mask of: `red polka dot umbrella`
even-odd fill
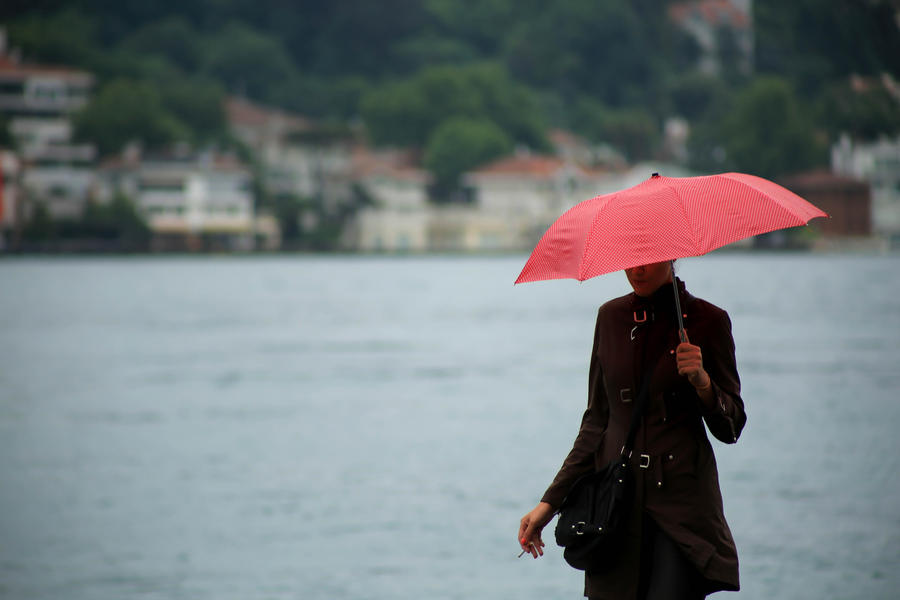
[[[554,222],[539,241],[515,283],[552,279],[571,278],[582,281],[603,274],[636,266],[704,254],[735,241],[774,230],[807,224],[811,218],[828,216],[824,212],[794,193],[766,179],[743,173],[726,173],[716,175],[674,178],[654,175],[647,180],[628,189],[595,197],[577,204]]]
[[[676,178],[663,177],[655,174],[647,180],[628,189],[595,197],[577,204],[554,222],[539,241],[515,283],[552,279],[571,278],[581,281],[603,274],[632,267],[703,254],[738,240],[775,230],[807,224],[814,217],[828,217],[824,212],[794,193],[768,180],[748,174],[726,173],[716,175]],[[677,286],[674,280],[677,315],[681,339],[685,338]]]

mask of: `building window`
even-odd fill
[[[138,186],[140,191],[155,192],[179,192],[183,191],[183,184],[180,182],[155,182],[141,181]]]

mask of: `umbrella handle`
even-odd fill
[[[679,329],[679,338],[682,343],[687,341],[686,333],[684,328],[682,311],[681,307],[679,290],[676,279],[674,275],[674,260],[670,260],[670,264],[672,269],[672,283],[674,291],[675,304]]]

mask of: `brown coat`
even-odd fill
[[[586,573],[585,596],[620,600],[636,598],[639,574],[641,529],[644,515],[651,518],[672,538],[708,582],[708,592],[739,589],[738,562],[734,541],[724,516],[715,458],[703,422],[714,436],[727,444],[736,442],[746,421],[735,357],[730,318],[725,311],[686,292],[679,279],[685,328],[692,343],[701,348],[704,367],[712,379],[717,405],[713,412],[705,409],[691,384],[676,372],[674,353],[678,340],[672,285],[665,285],[648,299],[631,294],[606,303],[599,309],[590,364],[588,404],[574,446],[541,500],[558,507],[576,479],[592,469],[601,467],[620,454],[630,424],[634,398],[646,365],[651,366],[650,403],[637,433],[632,459],[636,484],[635,503],[641,510],[632,510],[627,527],[628,534],[616,563]]]

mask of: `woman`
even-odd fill
[[[725,311],[688,293],[677,279],[687,341],[679,342],[673,286],[673,263],[666,261],[625,270],[634,293],[607,302],[599,309],[589,372],[588,404],[574,445],[540,503],[521,519],[518,539],[522,549],[536,557],[543,555],[542,529],[550,521],[576,479],[618,457],[629,429],[634,398],[644,376],[650,376],[650,400],[635,439],[631,461],[635,474],[634,509],[630,511],[620,552],[611,564],[598,564],[585,571],[585,597],[612,600],[698,599],[718,590],[739,590],[738,561],[733,538],[725,520],[714,455],[703,422],[714,436],[727,444],[736,442],[746,421],[736,364],[730,319]]]

